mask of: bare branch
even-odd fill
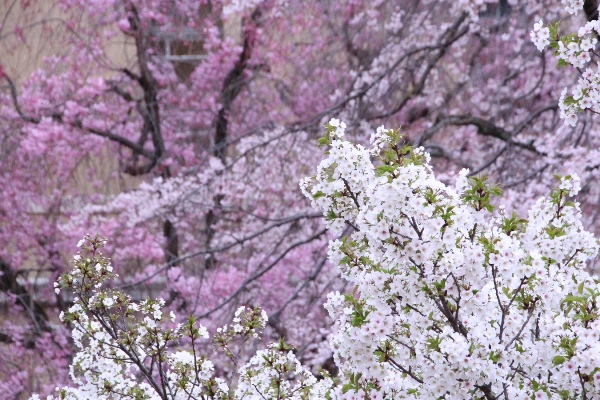
[[[197,317],[200,319],[206,317],[228,304],[242,292],[248,284],[258,279],[271,269],[278,263],[293,249],[317,239],[327,232],[327,230],[323,229],[307,239],[300,240],[293,243],[273,261],[244,280],[244,281],[236,291],[218,305],[210,310]]]
[[[18,96],[16,86],[10,77],[4,73],[0,73],[0,77],[4,77],[8,84],[13,104],[14,107],[21,119],[27,122],[38,124],[41,120],[38,118],[31,117],[25,114],[24,113],[21,108],[18,100]]]
[[[17,298],[19,304],[26,310],[35,326],[37,334],[50,331],[48,315],[41,304],[35,300],[25,287],[17,281],[17,275],[13,272],[8,263],[1,259],[0,260],[0,291],[14,294]]]

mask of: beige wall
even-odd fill
[[[0,26],[0,62],[9,76],[18,83],[30,76],[32,72],[43,65],[44,57],[63,54],[71,49],[64,45],[66,38],[73,33],[68,26],[66,19],[67,14],[57,5],[55,0],[2,0],[0,4],[0,18],[2,22]],[[115,66],[129,66],[135,62],[135,50],[131,40],[115,29],[113,37],[105,41],[107,59]],[[74,20],[76,25],[72,31],[78,32],[78,26],[89,27],[88,23],[83,16],[73,14],[68,17],[71,24]],[[81,36],[82,41],[88,39]]]

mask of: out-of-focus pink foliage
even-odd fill
[[[270,336],[283,335],[299,349],[298,358],[312,367],[328,366],[329,353],[323,347],[330,325],[321,306],[324,293],[344,287],[325,263],[327,234],[316,213],[300,194],[298,183],[323,156],[314,141],[330,116],[345,120],[356,141],[365,143],[371,131],[380,124],[401,127],[406,139],[432,153],[438,176],[447,181],[465,166],[502,184],[516,212],[522,212],[553,184],[554,173],[576,172],[582,177],[582,207],[593,230],[598,208],[598,140],[592,115],[584,115],[574,128],[561,124],[556,103],[561,89],[574,79],[573,71],[556,68],[552,54],[538,52],[528,37],[533,25],[540,17],[550,21],[562,16],[560,1],[361,1],[258,1],[72,0],[13,0],[0,31],[0,44],[7,54],[23,54],[40,35],[55,47],[31,75],[5,64],[0,66],[0,179],[4,184],[0,196],[0,289],[7,295],[11,318],[0,323],[0,360],[0,394],[3,399],[48,390],[64,380],[71,348],[55,317],[70,299],[53,295],[52,284],[58,273],[65,270],[74,245],[87,231],[109,237],[111,258],[125,289],[146,297],[160,291],[178,315],[193,314],[209,327],[223,322],[238,305],[263,306],[270,316]]]

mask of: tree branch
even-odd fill
[[[12,101],[14,107],[21,119],[27,122],[34,123],[36,124],[40,122],[39,118],[30,117],[23,112],[18,101],[18,96],[16,86],[10,77],[0,70],[0,78],[4,78],[8,83]]]
[[[14,294],[21,305],[29,314],[34,324],[37,333],[48,332],[51,330],[48,323],[49,321],[47,314],[41,304],[35,300],[33,298],[26,288],[17,281],[17,275],[13,272],[8,263],[1,259],[0,260],[0,291]]]
[[[244,82],[244,73],[248,66],[248,63],[251,58],[256,40],[256,33],[254,32],[259,24],[258,21],[262,13],[258,6],[252,14],[249,21],[244,19],[243,27],[244,37],[243,48],[236,63],[226,76],[223,82],[220,98],[221,107],[217,115],[216,126],[215,140],[212,154],[224,161],[226,144],[227,144],[228,128],[229,116],[233,102],[241,92]],[[255,26],[248,26],[250,24]]]

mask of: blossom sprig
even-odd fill
[[[552,49],[556,57],[559,66],[566,66],[570,65],[578,69],[582,73],[577,85],[573,90],[572,95],[568,95],[566,87],[562,93],[559,101],[560,115],[567,125],[575,126],[578,119],[577,114],[589,109],[595,112],[600,112],[600,75],[589,67],[585,68],[596,54],[594,50],[598,42],[597,38],[600,31],[600,22],[596,20],[589,21],[583,26],[579,28],[577,33],[561,35],[558,22],[545,26],[542,20],[536,23],[530,35],[533,42],[540,51],[548,47]],[[573,14],[583,1],[567,1],[566,6],[567,11]]]
[[[330,144],[334,140],[343,138],[345,133],[346,125],[345,123],[334,118],[330,120],[328,124],[325,126],[326,132],[324,136],[318,140],[319,146],[324,146]]]
[[[297,400],[328,399],[332,398],[334,382],[331,378],[327,377],[318,381],[312,373],[301,365],[294,355],[292,348],[281,339],[279,343],[270,345],[267,349],[258,351],[247,364],[240,369],[238,386],[235,392],[235,398],[253,400],[276,399],[284,398]]]
[[[469,185],[462,193],[462,200],[467,204],[471,205],[476,211],[486,210],[491,212],[495,209],[491,201],[493,197],[497,197],[501,195],[502,192],[499,186],[488,183],[488,179],[485,175],[480,177],[471,177],[469,180]]]
[[[600,395],[600,379],[594,379],[600,369],[598,308],[595,300],[600,287],[598,281],[585,272],[586,262],[597,255],[598,243],[582,226],[579,205],[571,199],[580,189],[578,176],[559,177],[559,186],[549,197],[539,199],[526,218],[505,215],[502,207],[497,213],[490,200],[501,192],[483,178],[469,178],[466,171],[461,172],[456,189],[444,185],[435,178],[426,156],[406,150],[394,155],[402,146],[394,139],[373,141],[375,149],[366,149],[342,140],[333,141],[327,157],[320,165],[314,178],[302,182],[303,192],[327,215],[343,215],[356,230],[351,236],[330,242],[329,260],[339,265],[343,276],[354,286],[355,295],[330,294],[326,307],[336,322],[337,332],[331,339],[335,360],[345,379],[342,392],[349,396],[375,398],[544,398],[555,396],[566,398],[593,398]],[[382,154],[380,161],[385,168],[366,159],[356,162],[352,154]],[[355,174],[359,179],[350,182],[349,174]],[[351,214],[347,210],[348,204],[353,205]]]
[[[543,21],[541,20],[534,24],[533,32],[531,30],[530,36],[532,41],[539,51],[543,51],[546,47],[550,45],[550,28],[543,25]]]
[[[584,5],[584,0],[561,0],[561,3],[564,4],[565,8],[567,12],[573,15],[579,13],[582,9]]]
[[[182,400],[196,399],[269,398],[273,393],[280,399],[326,399],[333,385],[332,379],[319,381],[298,362],[288,346],[281,342],[257,353],[247,364],[238,365],[238,358],[230,349],[231,341],[240,338],[244,342],[257,337],[267,323],[267,314],[259,308],[239,307],[231,323],[219,329],[213,340],[215,345],[233,360],[238,370],[234,378],[238,385],[230,388],[225,377],[216,376],[213,362],[199,350],[200,344],[210,339],[207,329],[191,317],[173,327],[177,317],[171,311],[167,317],[164,311],[165,302],[161,299],[147,299],[138,303],[122,292],[102,287],[105,282],[115,278],[109,260],[100,251],[106,242],[104,238],[86,236],[79,245],[81,250],[74,258],[74,268],[59,279],[56,289],[69,288],[75,295],[74,304],[61,315],[61,320],[73,328],[72,337],[78,351],[69,370],[74,386],[57,388],[56,394],[48,399],[164,399]]]
[[[161,310],[165,301],[149,299],[138,304],[133,302],[129,296],[119,291],[103,288],[104,282],[115,278],[109,261],[100,251],[106,240],[98,236],[86,236],[79,245],[82,249],[74,258],[74,268],[59,279],[59,287],[71,289],[75,296],[74,303],[65,313],[61,314],[61,320],[72,325],[74,345],[80,350],[75,356],[71,368],[71,377],[78,387],[58,389],[57,398],[108,398],[112,396],[140,398],[163,398],[167,391],[179,391],[172,388],[174,376],[169,371],[167,346],[182,339],[186,335],[184,324],[174,328],[163,327],[164,318]]]
[[[239,339],[243,342],[247,342],[252,338],[258,338],[260,333],[264,328],[268,319],[266,312],[257,307],[253,308],[248,308],[242,305],[236,311],[231,324],[218,328],[213,340],[218,348],[221,348],[230,359],[237,364],[238,356],[232,350],[230,345],[235,339]]]

